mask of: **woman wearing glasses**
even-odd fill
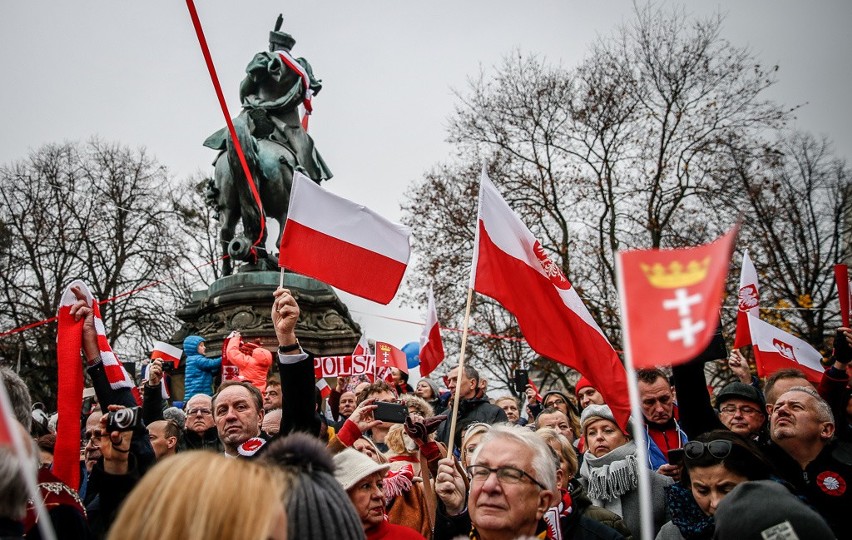
[[[593,504],[607,509],[622,517],[634,538],[641,538],[641,532],[638,483],[639,467],[643,465],[638,462],[636,455],[636,446],[630,435],[626,433],[618,426],[608,405],[589,405],[583,412],[581,418],[582,432],[585,438],[586,450],[581,468],[579,481],[585,488]],[[668,518],[666,510],[665,487],[672,483],[671,479],[653,471],[649,471],[651,482],[651,502],[655,532],[659,531]]]
[[[728,430],[715,430],[701,435],[683,446],[683,476],[681,482],[670,487],[667,494],[669,509],[673,520],[664,525],[657,536],[657,540],[679,540],[687,538],[699,540],[712,538],[714,530],[714,516],[718,503],[739,484],[748,481],[769,479],[773,469],[753,443]]]

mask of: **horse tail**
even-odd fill
[[[237,139],[241,148],[250,172],[257,186],[257,171],[260,171],[256,142],[250,131],[245,116],[241,115],[234,119],[233,124]],[[228,136],[226,142],[228,161],[231,170],[232,176],[237,181],[237,185],[244,188],[248,187],[248,179],[246,179],[236,148],[231,137]]]

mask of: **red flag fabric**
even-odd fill
[[[682,364],[695,357],[707,347],[715,333],[724,292],[725,280],[738,225],[732,230],[712,243],[695,247],[664,250],[655,249],[621,252],[617,253],[619,289],[625,338],[625,348],[629,349],[634,366],[638,368]]]
[[[369,209],[326,191],[297,171],[294,175],[287,218],[281,240],[279,258],[280,266],[311,277],[358,296],[383,304],[388,304],[397,292],[409,260],[410,250],[408,228],[385,219]]]
[[[154,344],[154,348],[151,355],[151,360],[159,359],[163,362],[172,362],[175,368],[177,368],[183,351],[179,348],[161,341],[156,341]]]
[[[428,293],[427,314],[426,321],[420,339],[420,350],[419,354],[420,364],[420,373],[421,377],[426,377],[433,372],[438,365],[445,359],[445,353],[440,333],[440,326],[438,321],[433,292],[431,286]]]
[[[378,370],[395,367],[407,373],[408,373],[407,359],[406,355],[403,351],[396,347],[387,343],[376,341],[376,366]]]
[[[503,199],[483,169],[479,195],[479,211],[470,285],[475,291],[493,298],[514,315],[523,334],[531,348],[543,356],[576,369],[582,373],[600,390],[621,426],[625,428],[630,411],[625,371],[614,350],[559,267],[549,259],[541,245]]]
[[[781,369],[790,368],[800,369],[806,376],[808,380],[816,384],[820,381],[824,371],[821,362],[822,356],[816,349],[806,342],[788,333],[757,318],[749,315],[749,325],[758,374],[763,378]]]
[[[850,304],[852,304],[852,297],[850,297],[850,285],[848,273],[848,266],[844,264],[836,264],[834,269],[839,299],[842,324],[845,328],[850,326]]]
[[[734,344],[734,348],[740,348],[745,346],[751,344],[751,337],[748,326],[748,314],[759,318],[759,291],[756,271],[747,251],[743,255],[740,277],[738,297],[738,309]]]

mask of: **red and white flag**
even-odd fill
[[[794,368],[801,370],[809,381],[816,383],[820,381],[824,370],[821,364],[822,355],[813,347],[805,341],[790,334],[755,317],[749,315],[749,325],[758,374],[761,377],[766,377],[781,369]]]
[[[331,393],[331,389],[327,382],[324,378],[319,378],[316,383],[316,386],[320,393],[323,399],[327,399]]]
[[[423,331],[420,338],[420,350],[419,354],[420,364],[420,373],[421,377],[426,377],[445,359],[445,353],[440,333],[440,326],[438,320],[432,287],[430,287],[428,293],[427,313],[426,320]]]
[[[479,211],[470,285],[474,290],[495,299],[516,317],[520,328],[530,347],[541,355],[576,369],[586,376],[603,395],[621,426],[626,426],[630,411],[625,371],[614,350],[559,267],[548,258],[542,246],[503,199],[483,169],[479,195]]]
[[[725,282],[738,225],[713,243],[694,247],[662,250],[655,249],[621,252],[617,254],[619,290],[626,347],[636,368],[647,368],[662,365],[675,365],[687,362],[705,350],[714,336],[724,293]]]
[[[408,374],[407,357],[403,351],[396,347],[387,343],[376,341],[376,375],[378,379],[382,379],[386,381],[392,380],[392,368],[395,367]]]
[[[183,351],[179,348],[167,343],[160,341],[156,341],[154,344],[154,348],[151,355],[151,360],[155,360],[159,359],[163,362],[172,362],[175,368],[177,368]]]
[[[734,348],[738,349],[747,345],[751,344],[751,338],[748,326],[748,314],[759,318],[759,291],[756,271],[747,251],[743,255],[739,285],[738,300],[738,309],[734,344]]]
[[[294,175],[287,218],[280,243],[279,266],[314,278],[355,295],[387,305],[398,291],[410,256],[409,231],[407,227],[391,222],[369,209],[327,191],[297,171]]]

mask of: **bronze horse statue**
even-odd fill
[[[261,269],[273,269],[278,266],[266,254],[267,229],[261,225],[267,217],[275,219],[283,231],[294,171],[299,171],[318,183],[333,176],[300,122],[299,105],[310,111],[310,100],[323,86],[314,78],[310,64],[303,58],[293,58],[289,53],[296,41],[289,34],[279,31],[283,18],[279,16],[275,28],[270,34],[269,52],[258,52],[246,68],[247,76],[241,83],[240,94],[243,110],[234,120],[234,129],[257,189],[263,208],[257,207],[227,127],[209,136],[203,145],[221,151],[214,162],[215,172],[207,191],[208,202],[217,210],[220,225],[219,238],[223,253],[230,255],[223,262],[223,275],[230,275],[234,269],[231,259],[245,260]],[[235,238],[236,225],[242,219],[243,236]],[[251,246],[260,237],[257,247]],[[280,245],[280,233],[275,246]]]

